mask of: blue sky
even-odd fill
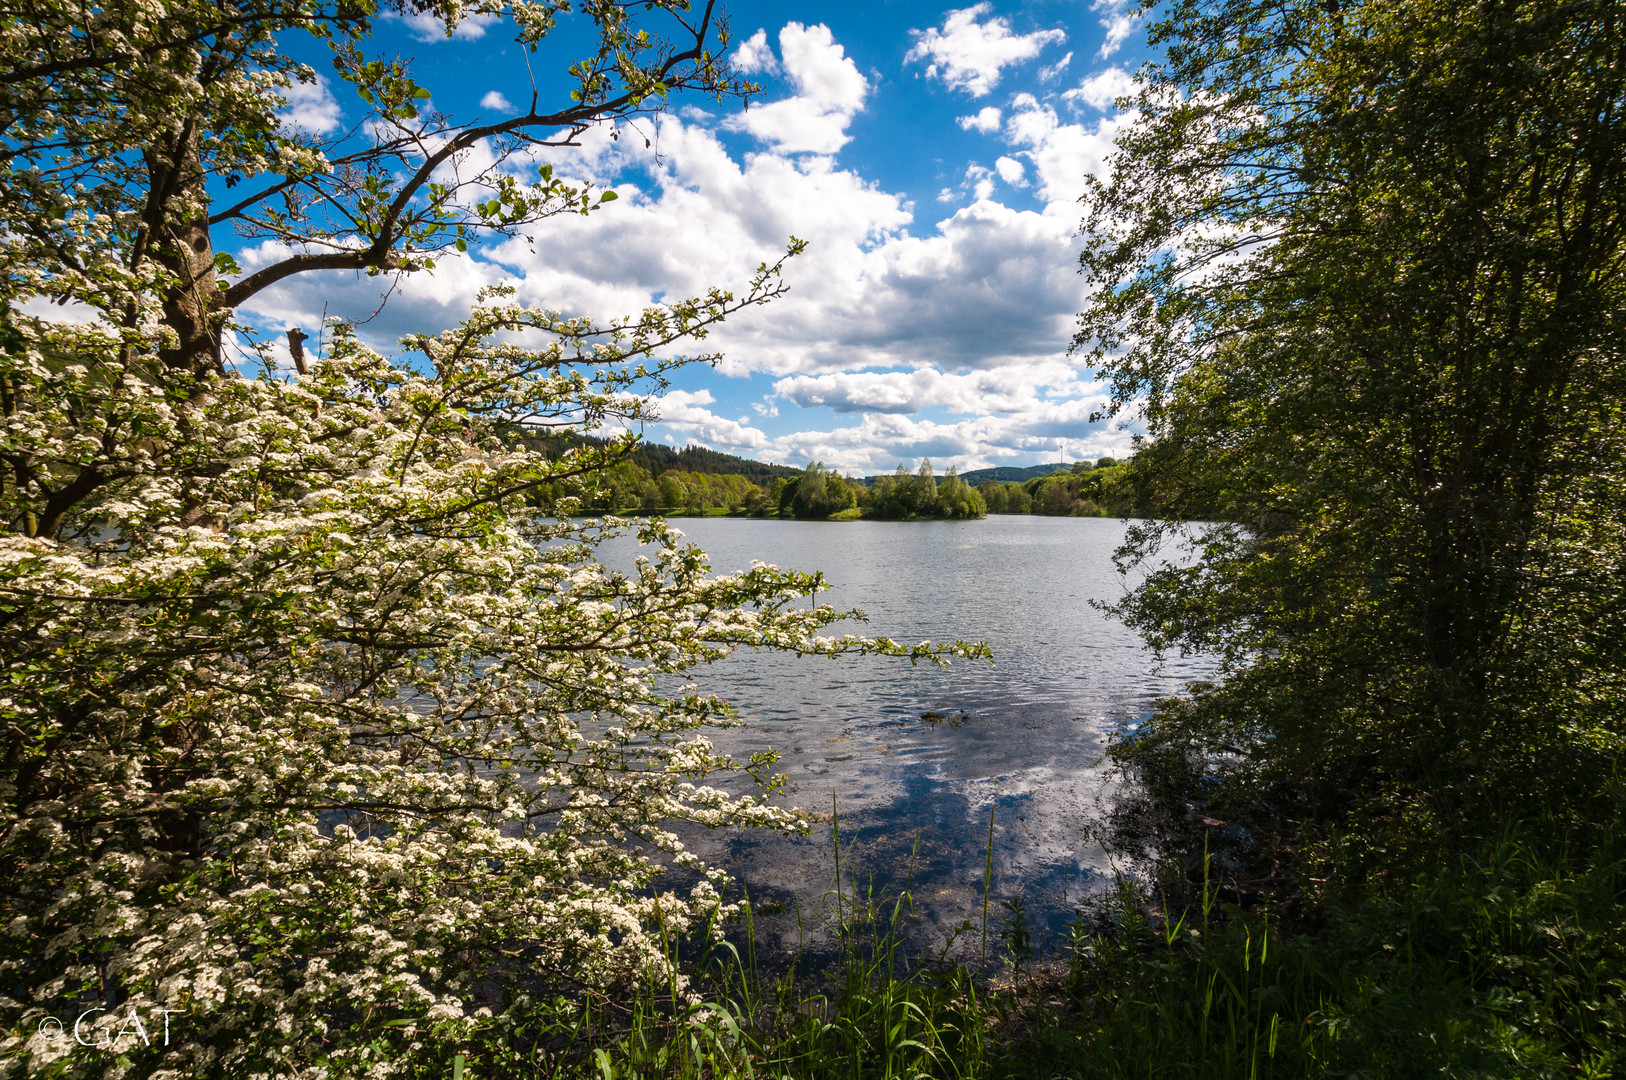
[[[402,283],[379,313],[381,280],[345,274],[295,279],[256,298],[246,313],[267,329],[315,325],[323,315],[368,319],[363,333],[385,347],[401,334],[455,323],[483,284],[505,280],[528,302],[601,317],[635,312],[660,297],[736,286],[796,234],[811,245],[786,271],[789,296],[732,320],[705,344],[726,357],[717,368],[689,367],[676,380],[648,437],[797,465],[816,459],[853,473],[873,473],[928,455],[941,469],[1079,459],[1126,450],[1131,435],[1116,424],[1088,421],[1104,395],[1088,369],[1066,355],[1074,316],[1086,299],[1076,260],[1083,176],[1099,170],[1123,118],[1112,105],[1145,55],[1143,28],[1110,3],[985,3],[963,8],[896,0],[881,4],[735,3],[727,7],[739,61],[765,89],[748,109],[691,98],[613,141],[606,127],[551,158],[566,175],[614,185],[621,199],[587,218],[552,219],[530,232],[534,240],[489,243]],[[490,117],[530,96],[525,56],[501,23],[464,24],[450,41],[437,23],[392,20],[380,29],[379,49],[409,55],[436,108],[458,120]],[[345,84],[297,88],[289,114],[310,130],[332,130],[362,115]],[[545,102],[563,64],[546,46],[530,60]],[[239,253],[248,266],[275,253],[250,249]]]

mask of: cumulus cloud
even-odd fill
[[[1106,32],[1101,46],[1096,55],[1096,59],[1105,59],[1115,53],[1135,30],[1138,25],[1138,18],[1125,11],[1117,8],[1113,0],[1100,0],[1093,8],[1099,11],[1105,9],[1108,15],[1100,20],[1100,24]]]
[[[959,117],[956,122],[964,130],[975,130],[987,135],[999,130],[1002,114],[999,108],[992,106],[987,106],[972,115]]]
[[[342,109],[333,95],[328,80],[318,73],[312,83],[296,82],[278,92],[287,104],[276,116],[286,127],[312,135],[323,135],[335,130],[342,122]]]
[[[1065,41],[1067,35],[1059,29],[1043,30],[1024,35],[1013,35],[1008,19],[994,16],[978,22],[992,11],[992,4],[985,2],[947,13],[941,28],[909,31],[916,41],[905,57],[905,64],[926,61],[926,77],[940,79],[950,88],[963,90],[973,97],[984,97],[999,83],[1002,68],[1034,58],[1047,44]]]
[[[968,190],[977,201],[991,199],[994,190],[993,171],[975,163],[967,165],[965,179],[960,190],[951,194],[956,196]],[[951,189],[945,189],[946,193]]]
[[[326,316],[356,321],[364,337],[378,347],[390,347],[407,334],[445,329],[467,316],[480,289],[511,277],[502,268],[468,254],[447,253],[438,258],[434,273],[374,278],[359,272],[334,272],[290,277],[273,285],[246,301],[240,311],[259,317],[256,322],[277,332],[297,325],[315,337]],[[293,254],[287,246],[267,240],[237,253],[237,261],[248,274]]]
[[[1040,68],[1039,76],[1040,81],[1049,82],[1056,78],[1069,66],[1074,54],[1070,51],[1054,64]]]
[[[786,268],[790,294],[763,310],[737,315],[706,344],[725,353],[720,370],[737,376],[756,371],[789,374],[871,367],[917,366],[923,361],[980,368],[1013,357],[1047,355],[1065,347],[1073,315],[1086,297],[1076,271],[1074,190],[1056,212],[1018,211],[992,201],[995,172],[973,164],[965,173],[976,202],[939,221],[919,223],[909,201],[824,158],[758,152],[737,161],[709,130],[669,115],[659,120],[653,149],[638,139],[589,141],[575,160],[560,151],[558,167],[603,177],[647,169],[648,183],[619,183],[620,201],[586,218],[566,214],[526,230],[530,236],[484,247],[463,258],[441,258],[433,275],[411,276],[364,332],[383,343],[409,331],[456,321],[481,286],[503,279],[517,283],[522,300],[603,318],[640,309],[659,296],[695,295],[713,284],[737,288],[756,263],[775,257],[792,234],[809,240],[809,251]],[[378,306],[379,280],[343,274],[293,278],[253,300],[256,310],[297,312],[289,326],[319,315],[324,302],[362,318]],[[1052,113],[1024,124],[1022,149],[1045,184],[1044,162],[1066,170],[1090,155],[1064,153],[1080,128],[1059,124]],[[279,254],[262,247],[244,252],[239,261],[250,270]]]
[[[777,73],[780,69],[772,50],[768,43],[765,29],[758,29],[752,36],[738,45],[731,59],[734,66],[744,73]]]
[[[398,17],[402,18],[412,36],[420,42],[431,42],[448,40],[472,41],[483,38],[488,29],[500,21],[500,17],[495,15],[478,14],[463,18],[449,35],[445,22],[432,12],[420,12]]]
[[[954,422],[887,413],[868,413],[856,424],[831,430],[807,430],[771,439],[763,458],[798,463],[819,459],[844,472],[866,474],[889,471],[899,462],[911,466],[922,457],[930,457],[940,468],[950,462],[965,470],[1042,457],[1053,461],[1063,456],[1071,460],[1124,452],[1131,437],[1113,426],[1090,420],[1104,399],[1097,393],[1063,400],[1042,401],[1020,414],[971,416]]]
[[[780,151],[835,154],[851,139],[846,131],[854,115],[862,109],[869,84],[825,25],[806,26],[791,21],[778,34],[783,71],[797,92],[791,97],[752,107],[724,121],[726,129],[746,131]],[[762,51],[770,62],[773,58],[763,34]]]
[[[749,425],[744,419],[730,420],[719,416],[704,406],[714,403],[715,399],[711,392],[674,390],[661,396],[656,405],[662,424],[693,440],[726,452],[747,453],[768,447],[769,441],[764,432]]]
[[[1048,380],[1071,382],[1071,372],[1043,365],[1022,365],[988,371],[945,374],[934,368],[887,372],[842,372],[811,376],[795,376],[779,380],[773,385],[776,393],[804,408],[824,407],[840,413],[864,412],[869,413],[917,414],[924,409],[940,409],[953,413],[1009,413],[1023,410],[1037,398],[1037,388]]]
[[[1128,72],[1120,68],[1112,67],[1095,72],[1085,79],[1075,88],[1064,93],[1062,98],[1076,105],[1082,105],[1100,111],[1112,109],[1116,98],[1132,95],[1136,89],[1136,82]]]
[[[1113,150],[1118,131],[1127,122],[1124,116],[1105,117],[1092,128],[1061,122],[1053,107],[1025,94],[1015,98],[1013,111],[1006,125],[1006,136],[1013,145],[1027,148],[1024,155],[1032,163],[1043,199],[1052,204],[1072,204],[1081,193],[1084,175],[1099,175]]]
[[[484,109],[506,113],[515,111],[515,107],[500,91],[490,90],[480,100],[480,106]]]
[[[1119,453],[1129,437],[1087,419],[1100,403],[1100,387],[1082,377],[1065,354],[1076,315],[1088,299],[1077,269],[1077,198],[1084,173],[1101,168],[1121,118],[1109,115],[1083,122],[1056,102],[1020,93],[1004,108],[983,108],[965,128],[1000,136],[1006,152],[991,168],[970,163],[950,201],[971,198],[968,206],[918,208],[904,192],[887,190],[832,156],[847,140],[846,123],[865,103],[871,87],[826,27],[791,24],[761,44],[792,88],[784,100],[713,118],[690,110],[642,120],[613,140],[608,126],[584,133],[581,147],[540,150],[528,168],[546,160],[560,176],[614,184],[621,198],[598,213],[550,218],[512,239],[477,245],[466,255],[441,257],[433,274],[408,277],[380,311],[382,279],[338,273],[291,278],[254,298],[243,310],[266,328],[317,327],[323,314],[366,320],[359,333],[384,348],[406,333],[444,328],[464,316],[481,286],[507,281],[522,302],[604,319],[719,286],[739,291],[754,265],[776,257],[792,234],[809,240],[809,250],[785,269],[789,293],[766,308],[737,313],[698,348],[723,354],[717,372],[692,368],[661,401],[662,422],[653,430],[761,459],[801,463],[815,458],[867,473],[925,455],[962,466],[1031,461],[1037,453]],[[999,180],[1027,183],[1041,206],[1021,211],[994,200]],[[763,140],[753,153],[732,152],[717,132],[743,130]],[[261,244],[237,256],[249,271],[287,253]],[[823,133],[808,128],[807,116],[836,117]]]

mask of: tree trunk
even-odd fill
[[[221,372],[221,326],[224,312],[219,310],[212,244],[208,224],[209,199],[196,133],[190,122],[174,136],[144,154],[150,177],[148,201],[143,217],[155,261],[175,276],[175,282],[161,297],[165,322],[179,337],[175,346],[161,348],[158,354],[167,369],[197,376]]]

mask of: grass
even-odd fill
[[[1222,904],[1207,861],[1189,905],[1173,911],[1126,877],[1071,924],[1061,957],[1037,964],[1019,897],[995,901],[986,869],[981,925],[963,924],[955,934],[979,945],[972,960],[906,954],[904,928],[914,906],[907,888],[890,897],[860,889],[842,863],[840,818],[835,816],[836,866],[832,886],[810,908],[835,933],[835,956],[812,974],[800,962],[773,976],[758,967],[750,915],[733,942],[708,937],[694,947],[690,993],[674,984],[647,984],[625,1001],[579,1011],[551,1028],[463,1047],[467,1077],[590,1077],[602,1080],[752,1077],[814,1080],[1187,1078],[1201,1080],[1321,1077],[1606,1077],[1622,1075],[1626,1027],[1626,839],[1581,851],[1539,829],[1511,827],[1402,887],[1375,887],[1319,905],[1313,917],[1289,925],[1271,912]]]

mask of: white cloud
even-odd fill
[[[1107,17],[1100,20],[1100,24],[1106,32],[1103,42],[1096,55],[1096,59],[1104,59],[1115,53],[1136,29],[1139,21],[1136,17],[1125,11],[1118,10],[1109,12]],[[1112,7],[1110,0],[1103,0],[1095,5],[1096,10]]]
[[[958,125],[965,130],[974,130],[986,134],[993,133],[999,129],[1002,116],[1001,110],[993,106],[987,106],[972,115],[957,118]]]
[[[1047,82],[1056,78],[1069,66],[1074,54],[1069,50],[1059,61],[1052,65],[1042,67],[1038,76],[1041,82]]]
[[[1076,124],[1062,124],[1054,109],[1026,94],[1018,96],[1006,127],[1007,138],[1014,145],[1026,147],[1025,155],[1033,165],[1043,198],[1050,204],[1071,206],[1081,193],[1085,174],[1099,174],[1112,151],[1118,131],[1128,120],[1124,115],[1101,119],[1092,129]]]
[[[984,2],[948,13],[941,28],[909,31],[916,41],[905,57],[905,64],[926,60],[927,78],[939,78],[950,88],[963,90],[975,97],[985,96],[998,84],[1002,68],[1035,58],[1046,44],[1064,42],[1066,34],[1058,29],[1036,31],[1025,35],[1012,35],[1008,19],[994,16],[979,24],[978,19],[992,12],[992,4]]]
[[[868,413],[855,425],[828,430],[809,430],[776,437],[759,457],[795,463],[819,459],[842,471],[864,474],[890,471],[899,461],[911,467],[922,457],[930,457],[941,471],[950,462],[965,470],[1038,457],[1053,460],[1065,454],[1071,460],[1125,452],[1131,437],[1113,425],[1091,422],[1090,414],[1101,407],[1105,397],[1098,392],[1060,400],[1040,400],[1018,414],[972,416],[952,423],[889,413]]]
[[[707,390],[691,391],[674,390],[662,395],[656,406],[663,425],[712,447],[729,452],[743,453],[764,448],[770,444],[766,434],[759,429],[749,426],[745,420],[728,420],[703,407],[715,402],[714,396]]]
[[[472,41],[482,38],[489,27],[501,21],[499,16],[483,14],[471,15],[460,20],[455,30],[449,35],[444,21],[431,12],[420,12],[404,16],[391,16],[402,18],[412,36],[420,42],[432,42],[448,40]]]
[[[481,285],[497,280],[519,281],[521,300],[602,317],[639,310],[657,296],[695,295],[714,283],[737,289],[752,266],[776,256],[791,234],[806,238],[811,248],[785,272],[790,293],[767,309],[737,315],[706,343],[724,353],[723,372],[809,373],[867,367],[916,367],[923,363],[980,368],[1003,358],[1054,354],[1066,346],[1073,316],[1086,298],[1076,270],[1076,198],[1081,173],[1110,138],[1058,120],[1031,102],[1011,118],[1011,137],[1030,163],[1041,192],[1067,187],[1055,212],[1017,211],[992,201],[997,175],[985,166],[968,166],[964,182],[976,201],[941,221],[917,223],[915,207],[826,158],[757,153],[736,161],[710,131],[669,115],[659,120],[653,149],[637,138],[589,140],[577,157],[561,151],[551,160],[572,175],[629,176],[628,169],[648,169],[648,182],[619,184],[620,201],[586,218],[569,214],[528,229],[536,244],[520,239],[480,249],[467,259],[441,259],[433,277],[412,277],[367,332],[384,343],[411,330],[455,320]],[[362,276],[326,275],[319,285],[314,278],[289,279],[288,293],[255,302],[262,311],[291,306],[307,318],[327,302],[365,316],[377,305],[379,282]]]
[[[98,324],[109,325],[102,311],[76,300],[59,301],[46,296],[33,295],[18,303],[14,302],[13,311],[19,314],[33,317],[49,323],[63,323],[83,325]]]
[[[408,278],[378,315],[382,279],[335,273],[289,279],[255,298],[244,310],[266,327],[317,326],[323,313],[366,320],[360,333],[382,347],[409,332],[440,329],[463,317],[480,287],[503,280],[516,286],[520,301],[603,319],[718,285],[738,292],[754,265],[775,258],[793,233],[809,241],[809,250],[786,267],[788,294],[765,308],[738,313],[696,348],[724,354],[717,373],[692,368],[662,400],[663,421],[653,430],[767,460],[802,462],[815,458],[867,473],[927,455],[940,464],[1027,463],[1066,444],[1069,454],[1122,452],[1129,437],[1087,420],[1100,403],[1100,388],[1080,375],[1064,353],[1087,292],[1077,272],[1077,205],[1083,173],[1100,168],[1122,116],[1066,123],[1051,104],[1024,93],[993,114],[1008,151],[992,168],[971,163],[949,198],[970,200],[951,212],[885,189],[829,156],[846,141],[845,122],[865,104],[870,86],[826,28],[789,24],[776,42],[794,92],[780,104],[839,119],[823,142],[782,116],[768,125],[756,105],[746,114],[668,113],[627,128],[613,141],[608,126],[584,133],[580,147],[537,152],[564,177],[614,183],[621,199],[591,216],[563,215],[524,230],[528,237],[475,247],[467,256],[441,257],[434,275]],[[994,200],[1000,179],[1030,184],[1043,208],[1019,210]],[[731,153],[716,132],[733,126],[764,139],[755,153]],[[282,253],[263,244],[238,255],[250,271]],[[825,431],[833,414],[848,426]]]
[[[467,316],[481,287],[511,278],[502,268],[471,256],[447,253],[438,258],[434,273],[411,275],[397,281],[390,277],[372,278],[356,271],[293,276],[265,289],[245,303],[241,311],[260,316],[259,323],[278,330],[299,325],[315,338],[327,315],[361,322],[360,330],[374,344],[389,347],[406,334],[447,328]],[[237,261],[248,274],[288,256],[291,250],[277,242],[266,241],[237,253]],[[316,349],[314,340],[307,348]]]
[[[835,154],[851,139],[846,130],[854,115],[862,110],[869,84],[825,25],[807,27],[792,21],[780,31],[779,42],[784,72],[797,91],[792,97],[752,107],[724,121],[725,128],[746,131],[780,151]],[[763,51],[772,59],[764,38]]]
[[[1092,73],[1075,88],[1061,95],[1064,100],[1102,111],[1112,108],[1116,98],[1129,96],[1135,93],[1137,84],[1133,77],[1122,68],[1112,67]]]
[[[731,59],[734,66],[742,72],[749,74],[759,72],[772,74],[779,72],[779,65],[768,42],[765,29],[758,29],[751,37],[740,43]]]
[[[967,166],[965,177],[965,185],[970,187],[974,198],[979,201],[991,199],[994,190],[993,171],[987,168],[974,163]]]
[[[1071,371],[1059,365],[1017,365],[988,371],[944,374],[933,368],[886,372],[844,372],[784,378],[774,383],[775,392],[804,408],[826,407],[841,413],[860,412],[914,414],[930,407],[960,414],[1007,413],[1021,411],[1037,400],[1036,389],[1050,380],[1071,383]]]
[[[490,90],[480,100],[480,106],[484,109],[500,112],[510,113],[515,111],[515,107],[500,91]]]
[[[286,102],[284,110],[276,115],[286,127],[312,135],[324,135],[336,129],[342,121],[342,109],[332,93],[329,81],[318,73],[313,83],[296,82],[277,92]]]

